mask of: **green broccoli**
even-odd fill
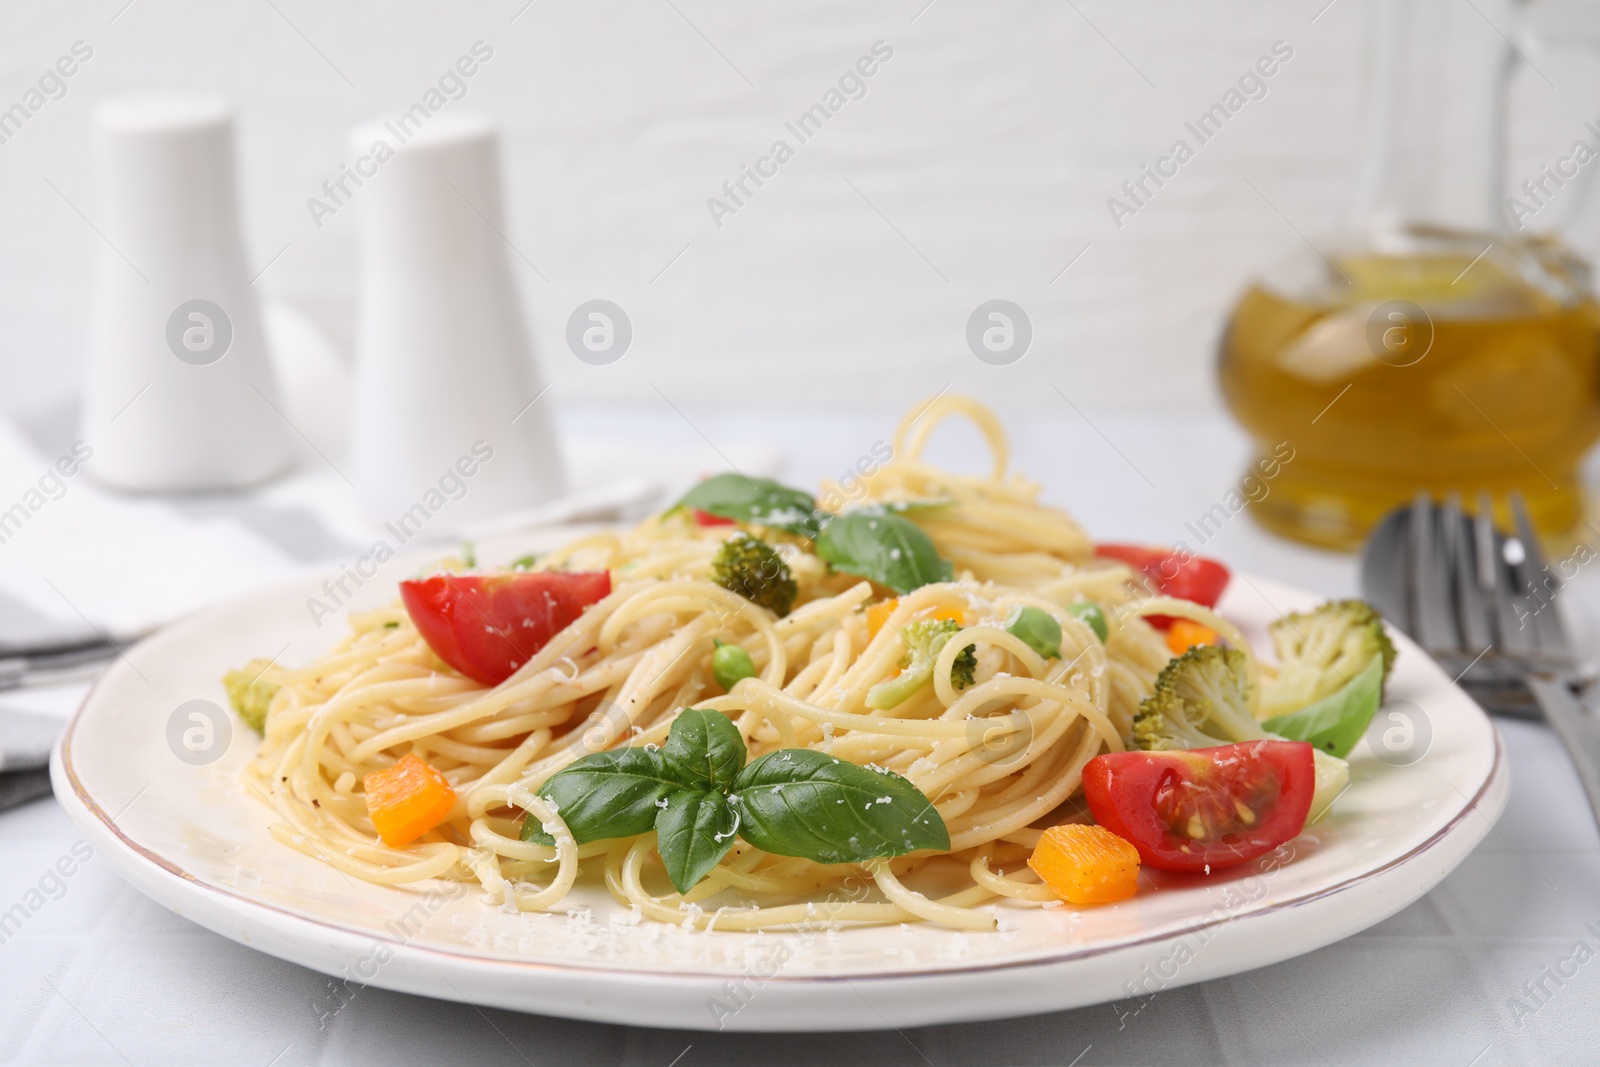
[[[230,704],[243,721],[258,734],[263,733],[268,709],[280,686],[276,683],[265,681],[261,676],[270,666],[270,661],[257,659],[251,661],[241,668],[227,672],[223,677],[222,682]]]
[[[1243,652],[1220,645],[1199,645],[1169,662],[1158,677],[1154,693],[1143,701],[1133,723],[1133,742],[1143,750],[1162,750],[1197,748],[1269,737],[1250,714]]]
[[[1395,647],[1384,629],[1381,617],[1364,601],[1352,599],[1325,603],[1311,612],[1291,614],[1277,620],[1268,628],[1280,663],[1277,679],[1264,686],[1261,700],[1265,719],[1293,712],[1333,694],[1361,675],[1377,656],[1382,658],[1382,678],[1386,680],[1394,664]]]
[[[724,541],[715,555],[712,566],[712,580],[718,585],[741,596],[781,617],[789,614],[797,594],[797,586],[786,563],[772,546],[758,537],[741,532]]]
[[[1132,744],[1145,751],[1201,748],[1254,740],[1280,740],[1284,738],[1265,729],[1251,714],[1246,671],[1246,658],[1241,651],[1223,646],[1199,645],[1169,662],[1158,677],[1154,693],[1143,701],[1133,723]],[[1308,823],[1321,817],[1349,782],[1349,770],[1346,761],[1314,748],[1315,790]]]
[[[901,673],[892,679],[872,687],[868,692],[866,704],[874,709],[885,710],[895,707],[931,681],[934,664],[946,643],[962,627],[953,619],[920,619],[912,622],[900,631],[907,648],[900,661]],[[956,656],[951,673],[951,682],[958,690],[974,684],[977,663],[974,648],[969,645]]]

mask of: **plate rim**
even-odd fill
[[[298,929],[302,936],[350,938],[387,946],[393,953],[467,967],[491,965],[503,974],[545,972],[597,980],[646,980],[715,987],[724,975],[680,970],[547,962],[467,952],[424,944],[306,914],[202,879],[168,858],[128,837],[87,789],[72,762],[72,742],[88,708],[117,669],[115,664],[96,678],[73,713],[51,757],[52,780],[59,798],[65,784],[74,803],[62,805],[80,828],[114,840],[124,862],[151,867],[178,893],[197,893],[209,903],[273,924],[275,934]],[[1501,732],[1489,716],[1441,672],[1447,686],[1457,691],[1489,727],[1492,744],[1487,771],[1457,812],[1425,840],[1379,866],[1349,876],[1334,883],[1236,915],[1208,916],[1202,921],[1185,923],[1181,931],[1151,932],[1136,939],[1068,947],[1046,955],[957,966],[876,971],[869,974],[775,974],[764,983],[801,987],[832,983],[877,983],[938,979],[1057,966],[1164,943],[1187,934],[1274,915],[1338,895],[1411,864],[1446,840],[1456,837],[1469,813],[1484,816],[1485,826],[1468,847],[1467,852],[1486,836],[1501,812],[1485,812],[1480,805],[1499,788],[1509,789],[1509,765]],[[228,611],[254,598],[280,593],[297,583],[290,580],[234,598],[165,626],[123,652],[121,659],[176,629]],[[1307,591],[1272,579],[1259,580],[1303,596]],[[1428,883],[1428,889],[1448,875],[1453,866]],[[1426,888],[1402,907],[1428,892]]]

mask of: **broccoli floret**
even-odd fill
[[[1132,743],[1142,750],[1163,750],[1202,748],[1254,740],[1282,740],[1259,724],[1250,711],[1245,655],[1239,650],[1220,646],[1204,645],[1190,648],[1185,654],[1169,662],[1158,677],[1154,693],[1143,701],[1133,724]],[[1315,790],[1308,822],[1319,819],[1348,784],[1349,774],[1347,762],[1320,750],[1314,750]]]
[[[270,661],[257,659],[251,661],[241,668],[227,672],[223,677],[222,682],[230,704],[243,721],[258,734],[263,733],[268,709],[273,698],[280,688],[279,684],[266,681],[261,676],[270,666]]]
[[[920,654],[916,649],[925,649],[930,668],[945,644],[961,627],[954,619],[936,619],[914,621],[902,632],[909,649],[903,654],[899,665],[904,669],[912,665]],[[964,689],[974,683],[977,663],[975,648],[969,644],[955,657],[951,672],[951,682],[956,689]]]
[[[900,631],[907,649],[900,661],[901,673],[893,679],[872,687],[868,694],[866,704],[881,711],[895,707],[931,681],[934,664],[946,643],[962,626],[952,619],[920,619],[912,622]],[[951,682],[958,690],[974,684],[977,663],[974,648],[969,645],[956,656],[951,673]]]
[[[1395,656],[1395,647],[1385,631],[1381,617],[1364,601],[1352,599],[1325,603],[1311,612],[1290,614],[1272,623],[1269,629],[1280,664],[1277,679],[1264,687],[1261,699],[1265,719],[1292,712],[1324,698],[1344,687],[1370,665],[1374,657],[1382,657],[1384,680],[1389,676]]]
[[[797,587],[787,565],[771,545],[757,537],[741,532],[724,541],[713,559],[712,580],[718,585],[741,596],[781,617],[789,614],[797,594]]]
[[[1215,645],[1199,645],[1167,663],[1157,680],[1154,694],[1142,702],[1133,724],[1134,743],[1144,750],[1163,750],[1197,748],[1272,737],[1250,715],[1244,655],[1240,650]]]

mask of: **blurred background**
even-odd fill
[[[1363,5],[1356,0],[1132,5],[1105,1],[980,3],[918,0],[890,3],[509,0],[468,5],[270,0],[224,4],[74,1],[6,4],[0,47],[0,107],[10,105],[79,40],[94,50],[65,89],[0,145],[0,201],[7,205],[0,255],[0,405],[12,413],[71,402],[82,381],[95,236],[91,110],[104,96],[155,89],[220,93],[235,104],[241,216],[258,291],[301,310],[348,353],[353,335],[358,272],[357,209],[315,218],[307,203],[354,158],[348,136],[356,121],[402,113],[480,40],[493,52],[449,107],[488,113],[502,130],[510,256],[556,401],[663,406],[652,380],[679,403],[704,400],[748,408],[906,406],[948,382],[1021,406],[1067,411],[1048,379],[1087,409],[1216,409],[1213,357],[1228,310],[1249,278],[1339,226],[1348,210],[1363,133]],[[1512,186],[1564,150],[1600,112],[1600,66],[1579,47],[1534,55],[1513,74],[1507,169]],[[1115,221],[1106,203],[1170,145],[1279,40],[1293,55],[1248,104],[1136,213]],[[616,301],[633,321],[633,350],[612,366],[589,366],[568,354],[562,333],[572,308],[595,297]],[[1035,339],[1028,357],[999,370],[974,360],[964,337],[971,310],[994,297],[1015,301],[1031,318]],[[784,130],[880,40],[894,53],[812,140],[802,144]],[[719,225],[706,203],[783,137],[796,147],[794,157]],[[1492,37],[1503,7],[1484,2],[1482,32]]]
[[[487,0],[463,5],[404,0],[0,0],[0,810],[0,902],[17,901],[76,832],[47,796],[49,747],[104,662],[161,625],[249,591],[314,573],[333,576],[284,662],[307,662],[334,638],[324,619],[475,538],[487,566],[515,559],[530,527],[639,517],[707,474],[731,469],[804,487],[865,476],[890,453],[896,420],[937,393],[969,393],[997,409],[1012,439],[1011,463],[1103,541],[1174,545],[1325,596],[1364,592],[1353,550],[1387,511],[1421,490],[1447,503],[1437,530],[1462,530],[1452,493],[1511,529],[1513,499],[1533,513],[1510,539],[1479,538],[1536,594],[1564,583],[1584,650],[1600,621],[1599,534],[1584,493],[1600,483],[1600,313],[1588,265],[1599,251],[1600,0],[1200,0],[1163,4],[1102,0]],[[1098,1008],[1039,1020],[1039,1057],[1060,1056],[1059,1032],[1088,1034],[1100,1056],[1178,1063],[1199,1031],[1241,1062],[1291,1062],[1311,1036],[1360,1059],[1484,1064],[1489,1043],[1527,1062],[1577,1062],[1593,1028],[1593,997],[1569,996],[1527,1026],[1501,1002],[1566,952],[1590,915],[1597,855],[1578,783],[1543,727],[1501,719],[1519,791],[1502,829],[1429,899],[1351,942],[1278,969],[1288,1015],[1244,978],[1161,994],[1170,1025],[1127,1031]],[[95,1016],[140,1060],[221,1060],[219,1031],[263,1064],[291,1037],[297,1059],[483,1031],[463,1010],[373,990],[332,1029],[321,1012],[332,980],[264,958],[169,915],[99,865],[11,956],[0,1006],[0,1058],[104,1060]],[[782,1045],[797,1063],[869,1054],[877,1061],[991,1062],[1017,1030],[946,1030]],[[493,1039],[641,1063],[676,1063],[681,1038],[497,1014]],[[942,427],[929,458],[968,471],[989,468],[974,429]],[[374,132],[409,119],[427,135],[359,184]],[[29,978],[70,972],[86,1014]],[[178,104],[114,104],[152,91],[184,95]]]

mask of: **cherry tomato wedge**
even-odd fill
[[[727,526],[736,525],[736,520],[719,516],[697,508],[692,508],[691,511],[694,522],[701,527]]]
[[[402,601],[420,634],[437,656],[462,674],[484,685],[495,686],[519,669],[556,634],[577,619],[585,609],[611,593],[611,576],[605,571],[511,573],[485,576],[443,575],[400,583]]]
[[[1266,853],[1299,835],[1306,821],[1314,791],[1313,749],[1307,742],[1265,740],[1183,751],[1133,751],[1103,754],[1090,761],[1083,772],[1084,793],[1096,822],[1136,846],[1145,865],[1168,871],[1210,871],[1241,863]]]
[[[1161,594],[1191,601],[1207,607],[1214,607],[1229,583],[1230,573],[1224,565],[1214,560],[1194,555],[1183,549],[1141,546],[1126,544],[1102,544],[1095,547],[1095,555],[1125,562],[1142,573]],[[1158,629],[1165,630],[1174,622],[1170,616],[1148,616],[1145,620]]]

